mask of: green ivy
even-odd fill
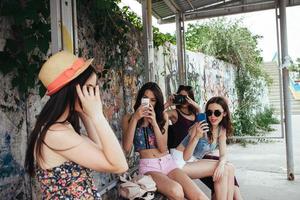
[[[262,59],[260,53],[262,51],[257,48],[258,40],[262,36],[254,35],[246,28],[242,24],[242,20],[229,21],[224,18],[218,18],[202,24],[189,24],[186,34],[186,44],[188,49],[194,51],[199,51],[230,63],[234,64],[236,67],[236,78],[235,83],[238,101],[238,106],[233,114],[233,118],[235,130],[235,135],[256,135],[260,128],[257,124],[256,119],[256,112],[261,109],[260,99],[263,89],[266,85],[271,83],[271,79],[264,71],[261,66],[262,64]]]
[[[13,87],[17,87],[22,94],[26,94],[28,89],[36,87],[37,74],[42,64],[45,60],[49,46],[51,37],[50,26],[50,14],[49,1],[45,0],[28,0],[24,1],[18,0],[4,0],[0,2],[0,9],[1,17],[6,17],[10,19],[11,23],[11,38],[6,39],[6,44],[3,52],[0,52],[0,71],[5,75],[11,72],[16,72],[12,81]],[[78,0],[77,5],[78,9],[89,8],[87,14],[95,29],[94,36],[95,40],[102,43],[106,48],[106,63],[104,67],[106,73],[108,69],[122,67],[124,63],[124,58],[128,56],[128,52],[131,47],[128,43],[127,34],[135,31],[141,34],[142,28],[141,20],[134,12],[130,11],[128,7],[119,8],[118,4],[121,0],[92,0],[82,1]],[[168,41],[174,43],[176,38],[168,34],[164,34],[154,27],[154,46],[157,47]],[[40,87],[40,94],[44,93],[43,87]],[[105,76],[104,72],[102,75]]]
[[[33,88],[36,86],[37,74],[41,65],[44,61],[45,56],[49,48],[50,38],[50,22],[49,18],[50,14],[49,9],[49,2],[45,0],[29,0],[25,1],[15,0],[5,0],[0,2],[0,9],[1,17],[7,17],[11,23],[11,37],[6,39],[6,43],[3,52],[0,52],[0,70],[5,75],[11,72],[15,72],[12,82],[13,87],[17,87],[22,95],[26,94],[29,88]]]
[[[297,57],[296,62],[292,62],[292,63],[289,67],[289,69],[291,72],[296,74],[295,78],[300,79],[300,58],[298,58]]]

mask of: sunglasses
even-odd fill
[[[206,114],[208,115],[206,116],[210,116],[215,115],[213,116],[218,117],[224,112],[219,111],[221,110],[217,110],[211,111],[213,110],[207,110]]]

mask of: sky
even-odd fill
[[[271,61],[277,51],[277,38],[276,31],[275,10],[265,10],[267,11],[254,12],[250,13],[227,16],[226,18],[234,19],[238,19],[243,18],[243,23],[253,34],[263,36],[263,38],[258,40],[258,48],[262,50],[261,54],[265,62],[266,61]],[[288,51],[290,56],[292,60],[296,60],[296,58],[300,58],[300,6],[293,7],[287,7],[287,21],[288,43]],[[160,32],[174,34],[176,30],[175,23],[169,24],[158,24],[156,18],[153,17],[152,23],[155,27],[159,28]],[[141,4],[134,0],[122,0],[119,6],[129,6],[137,15],[141,17],[142,13]],[[186,29],[188,23],[205,22],[203,20],[193,21],[189,21],[184,24]]]

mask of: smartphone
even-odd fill
[[[174,98],[173,103],[176,105],[181,105],[186,103],[187,102],[186,97],[186,95],[175,95]]]
[[[150,105],[149,106],[150,102],[150,99],[148,98],[142,98],[141,101],[141,105],[145,107],[149,107]]]
[[[196,116],[196,122],[200,122],[203,121],[207,122],[206,113],[198,113]]]

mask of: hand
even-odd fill
[[[213,181],[215,182],[220,180],[224,174],[224,170],[225,166],[224,165],[220,165],[220,163],[215,170],[213,176]]]
[[[140,105],[139,107],[135,112],[133,116],[137,121],[144,117],[148,115],[148,107],[143,105]]]
[[[200,113],[201,111],[201,109],[199,105],[188,96],[186,96],[186,101],[191,105],[197,110],[197,113]]]
[[[95,88],[92,86],[88,86],[84,85],[81,90],[79,83],[77,86],[76,84],[76,90],[80,101],[82,106],[82,114],[83,116],[87,115],[89,117],[94,118],[103,115],[102,107],[102,103],[100,98],[100,94],[99,87],[97,84]]]
[[[194,138],[198,140],[199,139],[203,137],[204,136],[204,132],[205,134],[209,129],[208,124],[204,121],[200,121],[202,122],[197,122],[190,128],[190,132],[191,138]]]
[[[167,106],[166,108],[173,105],[173,102],[175,98],[173,94],[168,97],[168,101],[166,102]]]
[[[147,111],[147,115],[145,116],[146,120],[147,118],[148,120],[152,126],[153,126],[157,125],[156,118],[156,114],[152,105],[150,104],[148,109]]]
[[[197,137],[199,139],[203,137],[205,133],[209,131],[209,127],[207,122],[204,120],[200,122],[197,122],[196,125],[196,133],[195,137]]]

